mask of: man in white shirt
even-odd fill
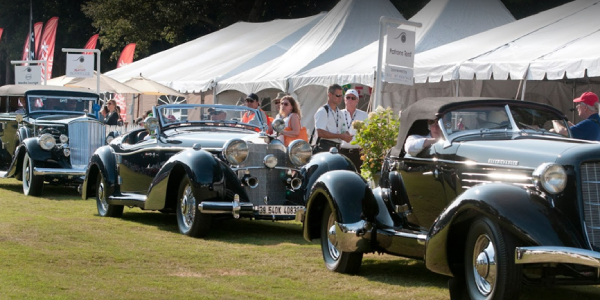
[[[357,90],[353,89],[350,89],[346,91],[344,99],[346,108],[341,111],[343,116],[343,125],[347,132],[352,136],[352,140],[350,142],[342,141],[339,152],[349,158],[354,164],[357,169],[361,169],[362,161],[360,158],[360,146],[351,143],[355,140],[356,131],[351,124],[355,121],[363,121],[368,118],[368,114],[364,111],[360,110],[356,108],[359,101],[359,94]]]
[[[315,127],[318,137],[314,151],[315,153],[327,151],[332,147],[339,148],[341,141],[351,142],[352,137],[343,126],[344,122],[342,113],[338,106],[341,104],[343,94],[341,86],[337,84],[333,84],[328,89],[328,100],[326,105],[318,109],[314,116],[315,120]]]
[[[413,156],[417,155],[424,149],[436,143],[439,139],[443,137],[442,132],[438,124],[437,120],[428,120],[428,127],[430,132],[427,136],[417,135],[410,135],[406,140],[404,147],[405,151],[409,154]]]

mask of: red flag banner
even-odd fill
[[[135,43],[131,43],[126,46],[122,52],[118,61],[117,68],[119,68],[123,66],[125,66],[132,63],[136,45]]]
[[[42,40],[40,46],[40,50],[37,54],[38,60],[46,60],[47,64],[48,70],[44,70],[44,65],[42,65],[42,80],[44,77],[48,80],[51,79],[52,73],[53,60],[55,45],[56,32],[58,20],[58,17],[52,17],[46,24],[43,31]]]
[[[39,22],[34,24],[34,32],[35,46],[34,51],[37,51],[41,35],[42,28],[43,26],[43,22]],[[30,45],[31,37],[29,32],[26,37],[26,40],[24,46],[21,60],[30,60],[29,57]]]
[[[97,39],[98,41],[99,34],[95,34],[89,39],[84,48],[85,49],[96,49]],[[92,54],[91,52],[87,52],[83,54]]]

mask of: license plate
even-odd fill
[[[258,211],[259,215],[295,215],[298,210],[304,209],[304,206],[290,206],[264,205],[262,206],[258,206]]]

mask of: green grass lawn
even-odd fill
[[[46,187],[42,198],[22,196],[20,181],[3,179],[0,183],[0,299],[378,299],[449,299],[446,277],[432,273],[426,269],[421,261],[376,254],[366,255],[359,275],[351,276],[329,272],[324,268],[318,241],[310,243],[302,239],[300,223],[239,220],[219,223],[207,239],[189,238],[178,233],[175,215],[126,208],[123,217],[119,219],[98,217],[94,200],[82,200],[75,190],[61,187]],[[600,286],[550,288],[526,287],[523,299],[600,299]]]

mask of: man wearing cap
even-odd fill
[[[266,113],[259,107],[260,105],[258,96],[255,93],[251,93],[246,97],[245,102],[246,106],[250,108],[257,109],[261,112],[263,121],[268,124],[268,128],[267,133],[272,132],[272,128]],[[255,113],[251,112],[246,112],[242,117],[242,123],[248,123],[261,124],[256,118]]]
[[[595,141],[600,141],[600,115],[598,114],[600,106],[598,96],[592,92],[584,92],[579,98],[575,98],[572,102],[577,103],[576,107],[579,117],[584,120],[574,125],[569,121],[570,130],[573,138]],[[558,133],[567,136],[567,130],[558,120],[553,121],[554,130]]]
[[[319,108],[315,114],[315,127],[318,137],[314,151],[316,153],[326,151],[333,147],[339,148],[341,141],[351,142],[352,136],[348,133],[343,125],[343,115],[338,107],[341,103],[343,94],[341,85],[335,84],[328,87],[328,100],[326,105]]]
[[[345,94],[344,100],[345,102],[345,109],[341,110],[344,119],[343,126],[345,126],[345,131],[349,133],[352,137],[352,141],[348,142],[342,140],[340,147],[340,152],[349,158],[354,164],[357,169],[361,169],[362,161],[360,158],[360,146],[351,143],[355,140],[356,131],[351,124],[355,121],[363,121],[368,118],[368,114],[364,111],[357,109],[357,107],[359,100],[359,94],[357,90],[353,89],[348,89]]]

